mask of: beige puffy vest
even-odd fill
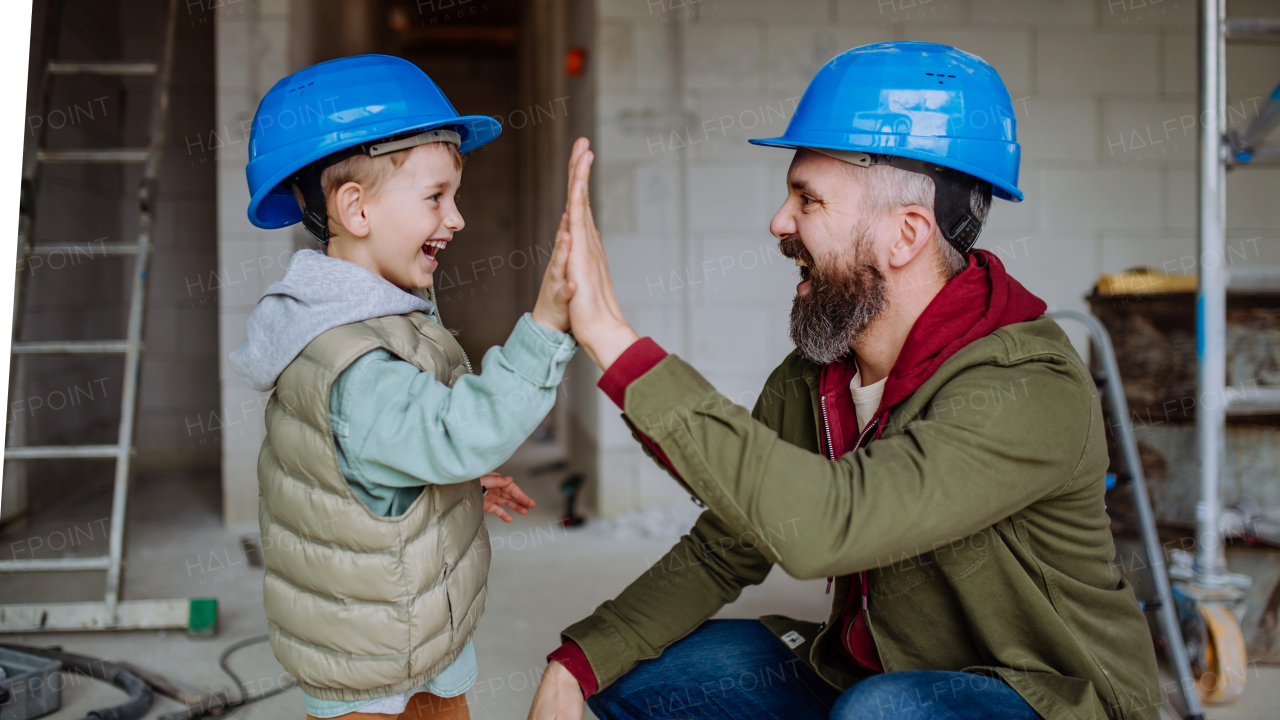
[[[403,315],[382,317],[330,329],[314,339],[282,373],[265,411],[266,434],[257,465],[261,497],[259,515],[265,564],[264,598],[271,645],[277,659],[307,693],[321,699],[348,701],[376,698],[411,690],[448,668],[471,637],[485,607],[490,548],[479,482],[428,486],[402,517],[375,517],[353,492],[340,472],[329,416],[330,388],[341,372],[362,355],[381,347],[451,385],[469,370],[462,349],[448,331],[420,311]]]

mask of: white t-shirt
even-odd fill
[[[880,405],[887,377],[875,383],[864,387],[860,380],[860,367],[851,382],[851,390],[855,407],[859,433],[864,429]]]

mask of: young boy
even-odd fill
[[[250,141],[250,220],[259,227],[276,228],[302,221],[327,251],[301,250],[292,257],[283,280],[268,287],[247,323],[247,340],[230,355],[235,371],[259,392],[274,389],[265,411],[266,437],[259,456],[260,518],[266,567],[263,596],[274,655],[300,683],[308,718],[469,718],[463,695],[478,675],[471,637],[485,606],[490,547],[482,510],[511,521],[499,504],[525,514],[535,504],[508,478],[491,473],[532,433],[551,407],[566,364],[578,347],[568,331],[565,245],[557,242],[533,311],[520,319],[505,345],[488,350],[478,376],[428,297],[437,255],[465,225],[455,203],[465,153],[497,136],[501,128],[488,116],[460,116],[424,72],[400,58],[370,55],[333,60],[301,71],[276,83],[257,108]]]

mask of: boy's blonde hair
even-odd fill
[[[321,187],[327,203],[333,193],[348,182],[355,182],[371,194],[376,194],[384,182],[407,161],[409,154],[415,148],[407,148],[376,156],[361,154],[354,155],[324,169],[321,175]],[[455,170],[461,170],[466,162],[457,145],[447,142],[432,142],[424,145],[444,146],[447,150]],[[294,194],[300,208],[305,209],[305,202],[299,189],[295,185]]]

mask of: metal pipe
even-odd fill
[[[127,352],[128,340],[104,340],[102,341],[84,341],[16,342],[12,344],[11,351],[16,354],[110,354]]]
[[[1272,37],[1280,35],[1280,18],[1233,18],[1224,21],[1224,36],[1231,38],[1258,37]]]
[[[1226,274],[1225,270],[1223,141],[1224,103],[1224,45],[1221,28],[1225,13],[1224,0],[1204,0],[1201,7],[1201,34],[1199,172],[1200,185],[1198,222],[1197,345],[1197,368],[1198,392],[1196,418],[1200,465],[1200,498],[1196,509],[1197,523],[1196,582],[1209,588],[1222,585],[1226,567],[1219,522],[1221,511],[1219,480],[1222,462],[1225,413]]]
[[[1106,381],[1106,397],[1119,434],[1119,446],[1123,455],[1125,469],[1129,474],[1134,506],[1138,516],[1141,536],[1151,569],[1160,604],[1158,615],[1170,652],[1188,718],[1202,717],[1202,710],[1185,643],[1183,639],[1167,571],[1163,548],[1160,543],[1143,470],[1113,347],[1106,329],[1094,315],[1076,310],[1053,308],[1047,314],[1054,319],[1067,318],[1082,322],[1089,331],[1103,364]]]
[[[7,447],[4,452],[4,461],[44,459],[89,458],[116,458],[119,454],[119,447],[115,445],[65,445],[61,446],[29,446]]]
[[[38,150],[36,156],[38,161],[42,163],[69,163],[82,164],[99,163],[110,164],[133,163],[145,163],[148,158],[148,151],[144,149],[122,148],[113,149],[78,149],[58,150],[44,149]]]
[[[52,75],[92,75],[115,76],[147,76],[154,75],[157,69],[156,64],[147,62],[49,62],[47,66],[48,73]]]

